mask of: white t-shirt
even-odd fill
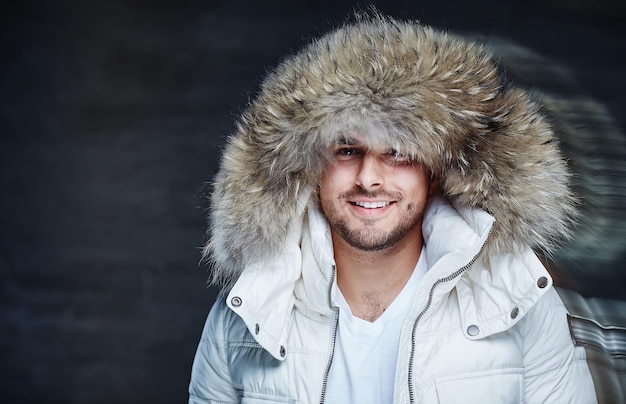
[[[326,394],[326,401],[332,403],[392,403],[396,363],[401,326],[406,317],[415,292],[428,268],[423,248],[417,265],[403,289],[381,316],[372,323],[354,316],[340,290],[336,285],[333,302],[339,309],[339,319],[334,356],[328,379]]]

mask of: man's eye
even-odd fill
[[[348,147],[340,147],[335,150],[334,154],[336,159],[343,160],[352,158],[358,156],[362,154],[360,150],[356,148]]]
[[[410,157],[405,154],[394,149],[390,149],[390,150],[386,152],[383,156],[385,160],[391,163],[397,164],[401,164],[410,163],[411,161]]]

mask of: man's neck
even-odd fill
[[[401,240],[394,246],[382,251],[361,251],[349,245],[344,241],[333,235],[333,243],[337,268],[337,283],[354,316],[372,322],[379,318],[402,290],[411,276],[420,256],[423,240],[421,234]]]

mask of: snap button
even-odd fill
[[[240,307],[242,304],[242,300],[240,297],[236,296],[231,299],[231,303],[233,307]]]
[[[281,357],[285,357],[286,353],[285,348],[286,347],[282,346],[280,348],[280,355]]]
[[[515,319],[518,315],[519,314],[519,310],[516,306],[515,308],[513,308],[510,314],[511,318],[511,319]]]
[[[479,332],[479,327],[475,325],[470,325],[467,329],[467,334],[472,337],[477,335]]]
[[[537,282],[537,285],[538,287],[543,289],[544,288],[548,285],[548,279],[545,277],[540,277]]]
[[[260,330],[260,327],[258,323],[255,326],[255,334],[258,335]]]

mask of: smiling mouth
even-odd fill
[[[353,205],[361,207],[367,209],[373,209],[382,208],[390,205],[392,203],[390,202],[384,202],[380,201],[374,202],[359,201],[357,202],[352,202]]]

